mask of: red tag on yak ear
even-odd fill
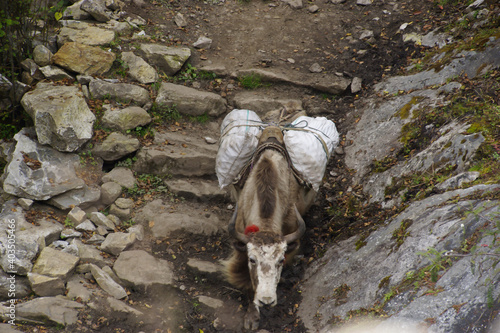
[[[259,227],[255,225],[251,225],[247,227],[246,226],[244,234],[247,235],[250,233],[255,233],[259,231]]]

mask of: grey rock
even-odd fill
[[[80,238],[82,235],[82,233],[74,230],[75,229],[64,229],[61,233],[61,239],[74,238]]]
[[[222,300],[211,297],[201,295],[197,297],[199,298],[197,299],[201,302],[200,303],[210,308],[215,310],[216,309],[222,308],[224,306],[224,302]]]
[[[54,206],[62,210],[67,210],[73,207],[79,206],[83,208],[86,208],[99,201],[101,195],[101,191],[99,186],[94,186],[90,187],[85,185],[80,189],[75,189],[53,197],[48,201],[49,204]]]
[[[144,228],[142,225],[138,224],[132,226],[127,229],[127,232],[131,234],[135,234],[136,239],[140,241],[142,241],[144,238]]]
[[[354,77],[351,83],[351,91],[354,95],[355,94],[362,90],[362,79],[358,77]]]
[[[295,9],[299,9],[303,8],[303,5],[302,0],[281,0],[284,2],[288,4],[291,8]]]
[[[190,268],[199,273],[206,274],[217,274],[222,273],[224,267],[220,265],[211,261],[206,261],[193,258],[189,258],[187,263],[186,265]]]
[[[115,273],[110,266],[104,265],[101,269],[111,277],[114,281],[120,285],[124,284],[123,283],[123,281],[121,281]]]
[[[57,296],[55,297],[40,297],[18,305],[16,309],[17,320],[26,321],[30,323],[56,325],[68,326],[76,323],[78,319],[78,309],[84,308],[84,305],[73,301],[68,300],[61,296]]]
[[[114,182],[126,188],[130,189],[134,187],[137,183],[137,181],[133,175],[133,173],[130,169],[122,167],[116,167],[108,173],[102,177],[102,182]]]
[[[121,252],[131,247],[136,239],[134,233],[115,232],[115,233],[108,234],[105,240],[101,245],[101,250],[108,253],[118,256]]]
[[[102,226],[106,228],[108,230],[114,230],[115,226],[113,222],[106,217],[107,216],[100,212],[91,212],[89,216],[90,220],[97,226]]]
[[[95,80],[89,83],[89,91],[93,98],[102,99],[105,97],[110,98],[114,100],[134,102],[141,106],[151,102],[149,92],[145,89],[141,87],[131,84],[125,83],[110,83],[105,81],[99,80]]]
[[[71,6],[66,7],[66,8],[63,13],[63,19],[85,20],[90,19],[91,15],[87,12],[81,9],[81,4],[86,0],[75,1]]]
[[[21,101],[22,106],[34,121],[38,140],[42,144],[48,144],[60,151],[67,152],[72,152],[78,149],[92,137],[93,131],[93,125],[96,119],[94,115],[89,109],[81,92],[77,87],[71,86],[58,86],[46,83],[39,83],[35,89],[27,93]]]
[[[114,204],[111,204],[109,212],[117,217],[122,220],[129,220],[131,216],[131,209],[128,209],[130,208],[124,209],[120,208]]]
[[[112,298],[108,297],[106,300],[109,307],[113,315],[113,317],[124,319],[129,319],[131,315],[132,316],[138,318],[142,317],[144,314],[140,311],[132,307],[127,305],[123,302],[116,299],[117,298]]]
[[[458,196],[463,199],[477,191],[494,191],[499,185],[479,185],[468,189],[452,191],[430,197],[413,203],[400,214],[385,223],[365,239],[366,245],[360,248],[355,246],[359,238],[357,235],[330,248],[325,255],[308,269],[303,287],[303,300],[299,309],[299,314],[307,327],[317,329],[328,328],[327,318],[334,316],[342,317],[352,310],[366,308],[382,300],[390,288],[397,286],[407,278],[409,272],[415,273],[432,262],[420,253],[425,253],[431,248],[439,252],[460,249],[463,241],[477,231],[483,223],[481,216],[465,213],[482,206],[484,214],[495,214],[500,208],[498,202],[470,200],[450,204],[449,199]],[[495,271],[492,267],[492,261],[484,258],[479,262],[471,263],[477,257],[463,257],[438,280],[438,285],[443,291],[431,297],[426,294],[426,286],[419,294],[410,289],[407,300],[402,303],[395,300],[387,304],[384,308],[390,316],[389,323],[395,319],[401,320],[410,318],[420,324],[430,317],[437,319],[431,327],[438,332],[447,331],[446,326],[452,333],[469,315],[474,317],[475,309],[484,306],[485,298],[478,295],[484,295],[490,286],[499,291],[500,285],[485,285],[484,281],[490,279],[494,280]],[[323,297],[345,283],[350,287],[347,297],[339,305],[335,297]],[[400,229],[403,221],[411,221],[406,230],[408,235],[399,246],[393,235],[396,230]],[[472,304],[460,310],[461,316],[449,316],[448,310],[454,302]],[[476,266],[485,265],[480,273],[470,269],[471,264]],[[381,281],[385,281],[389,284],[385,287],[380,285]]]
[[[100,47],[86,45],[74,42],[66,42],[57,52],[53,57],[53,63],[63,68],[76,73],[96,76],[103,75],[109,71],[116,58],[114,53],[102,50]]]
[[[118,284],[105,272],[101,269],[95,265],[91,265],[91,272],[98,285],[105,291],[112,296],[117,299],[121,299],[127,297],[127,293],[123,287]]]
[[[260,95],[253,92],[247,92],[245,91],[237,93],[234,97],[234,101],[236,108],[241,109],[246,109],[251,110],[262,116],[266,113],[273,110],[281,109],[285,108],[287,110],[302,110],[303,106],[302,101],[299,99],[282,97],[278,96],[269,97]]]
[[[97,229],[97,231],[98,235],[103,236],[107,235],[108,234],[109,234],[108,230],[106,230],[108,229],[102,226],[98,226]]]
[[[118,208],[125,209],[130,209],[134,207],[135,205],[133,199],[129,198],[120,198],[116,200],[115,203]]]
[[[122,59],[129,69],[129,73],[130,77],[137,81],[141,83],[146,84],[152,83],[157,81],[159,77],[157,71],[143,59],[135,55],[131,52],[122,52]]]
[[[31,287],[34,293],[38,296],[52,296],[61,295],[65,293],[65,285],[62,279],[57,277],[53,277],[42,275],[35,273],[28,273],[28,278],[30,282]]]
[[[312,64],[309,68],[309,71],[313,73],[321,73],[323,71],[322,67],[317,63]]]
[[[13,328],[16,326],[8,323],[0,323],[0,332],[5,333],[19,333],[19,331]],[[7,319],[10,320],[10,319],[11,318]]]
[[[216,181],[212,181],[200,179],[189,179],[182,178],[178,179],[172,179],[165,182],[169,190],[173,193],[181,197],[188,199],[195,199],[199,201],[219,200],[223,199],[227,196],[227,192],[220,189]]]
[[[106,22],[110,20],[110,16],[107,11],[105,6],[104,1],[98,0],[85,0],[81,5],[81,9],[89,13],[96,21],[101,22]]]
[[[47,247],[42,250],[33,267],[32,272],[47,276],[60,278],[61,280],[66,281],[69,276],[74,270],[77,264],[78,264],[79,258],[73,255],[56,250],[49,247]]]
[[[463,184],[472,182],[477,179],[480,175],[480,173],[478,172],[464,172],[452,177],[437,185],[436,187],[441,190],[446,190],[455,189],[461,187]]]
[[[87,244],[82,243],[79,239],[74,239],[71,243],[77,246],[79,254],[80,262],[81,263],[95,264],[99,267],[103,267],[109,264],[111,260],[103,258],[100,251],[95,246],[91,244],[90,240],[87,241]],[[98,234],[93,236],[99,236]]]
[[[96,228],[94,224],[89,220],[85,220],[79,224],[75,227],[76,230],[84,232],[91,232],[96,230]]]
[[[73,80],[74,78],[63,70],[58,67],[50,65],[46,65],[48,66],[40,67],[40,70],[44,77],[49,80],[56,81],[65,79],[69,80]]]
[[[136,151],[140,148],[140,144],[139,139],[128,136],[122,134],[117,132],[113,132],[107,136],[105,140],[98,144],[96,144],[92,150],[93,154],[101,158],[105,161],[115,161]]]
[[[402,147],[402,143],[400,142],[401,128],[406,124],[411,121],[414,110],[425,108],[426,106],[439,101],[442,97],[438,95],[438,91],[428,90],[414,92],[410,94],[397,96],[390,99],[378,102],[375,98],[368,100],[364,109],[362,117],[354,129],[348,132],[346,138],[349,143],[352,139],[352,144],[344,148],[346,155],[346,163],[348,167],[357,171],[354,177],[354,182],[360,182],[369,171],[369,167],[373,160],[381,160],[386,156],[390,155],[392,151],[399,151]],[[405,114],[401,114],[401,110],[406,110]]]
[[[113,267],[116,274],[126,285],[135,289],[141,290],[158,285],[172,285],[174,278],[173,267],[168,261],[156,258],[142,250],[133,250],[131,251],[125,251],[120,254]]]
[[[113,129],[121,131],[126,131],[141,126],[147,125],[151,123],[152,119],[148,112],[142,108],[136,106],[132,106],[119,110],[106,110],[102,118],[103,126]]]
[[[183,14],[181,13],[177,13],[174,18],[174,21],[177,26],[181,28],[183,28],[187,26],[187,22]]]
[[[15,290],[16,298],[20,299],[25,297],[29,295],[32,291],[27,277],[21,276],[11,273],[6,273],[0,268],[0,301],[6,301],[12,299],[12,295],[8,296]]]
[[[15,274],[24,276],[31,271],[33,266],[32,262],[38,253],[40,249],[53,242],[58,239],[63,228],[61,224],[53,220],[42,219],[38,220],[38,225],[34,225],[26,220],[23,211],[16,208],[15,200],[11,200],[4,203],[0,217],[0,230],[7,230],[15,228],[16,244],[16,253],[14,262],[11,262],[12,257],[8,255],[8,249],[9,241],[7,232],[0,234],[0,264],[4,272],[15,272]]]
[[[33,60],[41,67],[47,66],[51,64],[53,54],[52,53],[46,46],[42,45],[37,45],[33,50]]]
[[[111,204],[121,195],[122,191],[122,187],[118,184],[114,182],[107,182],[101,185],[101,202],[105,205],[109,205]]]
[[[363,30],[360,35],[359,39],[363,40],[364,39],[369,39],[373,37],[374,35],[373,31],[369,30]]]
[[[98,245],[102,244],[102,241],[103,243],[105,239],[102,235],[98,234],[94,234],[92,237],[87,240],[87,244]]]
[[[172,47],[156,44],[141,44],[138,51],[143,58],[150,64],[158,67],[168,75],[173,75],[177,73],[188,59],[191,55],[191,50],[188,48],[182,48]]]
[[[179,113],[193,116],[197,116],[207,114],[210,116],[218,116],[225,112],[226,112],[226,101],[219,95],[212,93],[198,90],[184,86],[170,83],[163,82],[160,87],[156,101],[157,104],[171,107],[175,106]]]
[[[79,226],[82,222],[86,220],[86,213],[79,207],[75,207],[71,209],[68,214],[67,217],[75,226]]]
[[[206,144],[205,142],[194,141],[189,143],[184,147],[180,145],[169,146],[168,151],[160,147],[144,147],[140,149],[136,156],[137,160],[132,167],[136,172],[159,175],[188,176],[196,176],[213,175],[215,171],[216,146]],[[178,133],[172,133],[167,137],[174,138],[178,137]]]
[[[398,76],[392,77],[375,85],[374,88],[377,91],[386,92],[390,94],[396,93],[400,90],[404,91],[421,89],[428,86],[439,85],[445,84],[449,79],[464,73],[470,78],[483,74],[485,69],[496,67],[500,66],[500,58],[497,56],[500,51],[500,39],[489,43],[484,51],[480,52],[474,51],[461,51],[461,53],[455,55],[453,60],[443,68],[438,73],[433,69],[406,76]]]
[[[164,205],[160,198],[149,203],[140,210],[136,215],[135,219],[137,223],[150,226],[152,235],[157,238],[168,237],[173,231],[188,231],[197,234],[208,235],[212,235],[222,230],[225,223],[218,218],[215,214],[208,214],[199,209],[190,208],[183,212],[169,212],[169,207]]]
[[[19,198],[17,202],[24,210],[29,210],[35,201],[31,200],[31,199]]]
[[[200,36],[197,41],[193,43],[193,47],[199,49],[211,49],[212,39],[209,38],[204,36]]]
[[[313,13],[315,13],[319,11],[319,7],[317,5],[314,5],[310,6],[306,9],[308,9],[308,12]]]
[[[373,3],[373,0],[356,0],[356,4],[359,5],[365,6],[370,5]]]
[[[85,303],[89,302],[92,294],[92,291],[88,289],[84,286],[85,282],[80,276],[74,274],[68,281],[66,285],[67,292],[66,297],[71,300],[77,300]]]

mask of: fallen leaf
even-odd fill
[[[149,223],[149,227],[151,228],[154,227],[155,223],[154,221],[150,221]]]

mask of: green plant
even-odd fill
[[[115,59],[116,67],[117,67],[115,71],[117,75],[121,76],[124,78],[126,77],[129,69],[129,66],[121,59]]]
[[[72,220],[67,216],[64,221],[64,223],[65,227],[69,228],[73,228],[74,226],[74,224]]]
[[[433,248],[428,248],[427,252],[417,252],[417,255],[423,256],[432,262],[430,265],[426,267],[426,271],[430,272],[430,277],[432,282],[436,282],[439,278],[438,273],[443,270],[444,270],[451,265],[451,261],[450,257],[443,255],[449,251],[444,250],[440,252]]]
[[[239,77],[238,79],[242,87],[248,89],[255,89],[259,88],[263,86],[262,79],[259,75],[253,73],[251,74]]]
[[[183,70],[174,78],[174,80],[187,81],[194,81],[198,78],[197,69],[190,64],[189,63],[185,65]]]
[[[192,122],[203,124],[207,123],[208,122],[210,118],[207,113],[204,113],[204,114],[197,116],[189,116],[189,120]]]
[[[217,75],[215,73],[203,70],[200,70],[198,73],[198,77],[203,80],[213,80],[217,78]]]
[[[173,105],[169,105],[161,103],[153,103],[151,110],[155,124],[160,124],[163,122],[171,123],[180,120],[182,117],[177,109],[175,104]]]
[[[133,163],[137,161],[137,157],[133,156],[135,157],[125,159],[125,160],[120,161],[116,163],[116,166],[121,167],[125,167],[130,168],[133,164]]]

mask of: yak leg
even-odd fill
[[[244,317],[244,328],[247,330],[257,330],[259,325],[260,317],[260,312],[258,306],[256,306],[253,302],[249,304],[247,311]]]

